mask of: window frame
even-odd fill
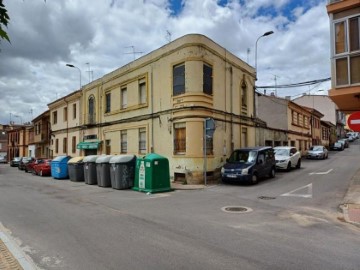
[[[111,92],[107,92],[105,95],[105,113],[110,113],[111,111]]]
[[[212,96],[213,94],[213,68],[211,65],[204,63],[203,64],[203,93]]]
[[[172,95],[175,96],[185,94],[186,90],[185,83],[186,70],[185,63],[181,63],[181,64],[174,65],[172,70],[173,82],[173,87]]]

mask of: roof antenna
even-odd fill
[[[135,51],[135,47],[133,46],[128,46],[124,48],[132,48],[132,52],[126,53],[123,54],[133,54],[134,60],[136,60],[136,56],[134,55],[138,54],[142,54],[143,52],[138,51],[140,52]]]
[[[171,39],[172,35],[170,31],[168,30],[166,30],[166,34],[167,32],[166,37],[166,38],[169,44],[171,41]]]

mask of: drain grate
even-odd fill
[[[247,207],[241,206],[227,206],[220,208],[223,210],[221,211],[232,213],[244,213],[251,212],[252,210],[252,209]]]
[[[258,197],[259,199],[266,200],[272,200],[277,198],[275,197],[265,196],[262,196]]]

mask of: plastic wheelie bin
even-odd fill
[[[84,178],[85,184],[94,185],[98,184],[97,183],[97,178],[96,163],[96,159],[100,156],[98,155],[88,155],[90,156],[85,156],[83,160],[84,166]]]
[[[110,162],[110,172],[111,184],[112,188],[117,189],[128,189],[134,186],[135,171],[136,161],[136,156],[134,155],[117,155],[119,156],[114,156],[110,159],[109,164]]]
[[[139,191],[153,193],[161,192],[172,191],[170,183],[170,175],[169,162],[167,158],[154,153],[147,155],[141,159],[137,159],[135,174],[135,181],[133,189]]]
[[[69,177],[68,171],[68,167],[67,163],[71,157],[69,156],[64,156],[59,156],[53,159],[51,163],[51,174],[54,179],[68,179]]]
[[[97,181],[98,186],[103,187],[111,187],[110,170],[110,165],[109,163],[110,159],[114,156],[110,155],[102,155],[104,156],[99,156],[96,160]]]
[[[71,158],[68,162],[68,167],[69,177],[71,181],[76,182],[80,182],[84,181],[84,165],[83,161],[84,157],[82,156],[78,156],[80,157],[75,157]]]

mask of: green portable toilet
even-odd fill
[[[135,181],[134,185],[133,190],[144,192],[154,193],[171,191],[170,179],[169,164],[168,159],[155,153],[151,153],[142,158],[137,159],[137,162],[135,172]]]

